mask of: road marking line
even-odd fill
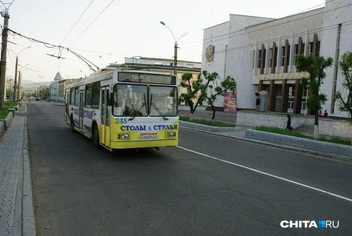
[[[264,175],[281,180],[287,182],[300,186],[313,190],[326,194],[330,195],[337,198],[352,202],[352,199],[330,192],[317,188],[304,184],[291,180],[278,176],[265,172],[252,168],[239,164],[225,160],[212,156],[202,153],[195,151],[179,146],[177,146],[177,147],[186,151],[190,152],[219,161],[235,166],[245,169]]]

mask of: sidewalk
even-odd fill
[[[28,139],[25,113],[26,111],[26,105],[22,104],[19,108],[5,133],[0,139],[0,236],[11,235],[35,235],[35,226],[34,219],[32,195],[30,171],[30,166],[28,154]]]

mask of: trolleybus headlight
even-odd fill
[[[166,137],[168,138],[172,137],[176,137],[176,132],[166,131]]]
[[[129,139],[130,138],[129,133],[122,133],[124,134],[119,134],[118,137],[120,139]]]

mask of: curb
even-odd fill
[[[263,141],[267,143],[273,143],[279,146],[283,146],[308,151],[317,154],[344,160],[352,161],[352,146],[349,146],[320,141],[301,138],[272,133],[264,132],[251,129],[247,129],[245,133],[245,138],[259,141]]]
[[[1,119],[0,122],[0,137],[2,137],[2,136],[5,132],[9,126],[15,115],[13,110],[8,113],[8,115],[4,118],[6,119]]]
[[[206,131],[213,132],[236,132],[241,131],[241,129],[237,127],[219,127],[211,126],[200,124],[185,121],[181,121],[181,119],[179,122],[182,127],[192,128],[194,129]]]
[[[343,161],[352,162],[352,147],[348,146],[312,140],[289,136],[253,130],[254,129],[246,129],[244,137],[229,134],[228,131],[223,131],[219,128],[205,128],[201,130],[197,128],[199,124],[197,124],[190,122],[180,121],[180,126],[183,128],[195,130],[212,134],[240,140],[250,142],[282,148],[288,149],[294,151],[302,152],[306,152],[312,154],[339,160]],[[312,149],[313,145],[295,145],[295,142],[292,141],[298,138],[299,143],[307,143],[310,141],[319,145],[316,149]],[[245,131],[238,127],[234,127],[230,132],[234,132]],[[329,149],[328,144],[332,146],[338,146],[333,149]],[[323,145],[324,149],[318,147]],[[347,149],[348,154],[346,156],[345,154]],[[331,151],[331,150],[337,151],[335,153]],[[346,151],[338,151],[341,149]],[[326,151],[326,148],[330,150]]]
[[[23,165],[23,196],[22,203],[23,207],[22,218],[23,225],[22,223],[23,234],[25,235],[32,236],[36,236],[35,220],[34,216],[33,199],[32,193],[31,174],[29,155],[28,148],[28,140],[27,121],[25,116],[24,132],[24,136],[23,159],[24,164]]]

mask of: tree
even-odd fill
[[[232,91],[236,91],[236,82],[232,77],[228,76],[225,80],[220,82],[220,85],[214,86],[213,84],[221,79],[217,72],[209,73],[203,70],[196,80],[192,80],[192,74],[187,73],[182,76],[181,87],[186,88],[187,92],[180,95],[180,102],[184,102],[190,109],[190,119],[193,121],[194,113],[199,105],[203,105],[204,102],[208,102],[208,104],[212,107],[213,113],[212,119],[216,118],[215,117],[215,108],[213,104],[216,99],[219,95],[223,95],[225,92]],[[207,90],[209,89],[210,93],[208,95]],[[202,75],[204,78],[203,80]]]
[[[219,83],[221,84],[214,87],[213,85],[209,85],[209,93],[211,94],[206,94],[206,99],[209,105],[211,106],[213,114],[212,115],[212,120],[214,120],[216,111],[215,108],[214,103],[216,100],[218,96],[222,96],[226,93],[228,92],[232,92],[232,93],[236,92],[237,83],[236,82],[231,76],[227,76],[225,80],[224,80]],[[211,76],[210,76],[213,82],[215,83],[221,78],[216,74],[218,73],[212,73],[215,75]],[[214,78],[212,77],[215,76]]]
[[[352,123],[352,52],[348,51],[342,55],[340,62],[339,60],[339,65],[341,69],[341,72],[344,77],[344,81],[342,82],[343,90],[347,91],[344,93],[341,91],[337,91],[335,98],[338,100],[339,104],[339,110],[342,111],[347,111],[350,113],[351,121]],[[345,94],[345,97],[342,95]]]
[[[205,100],[204,92],[205,90],[205,86],[202,79],[200,73],[196,80],[192,80],[192,77],[193,78],[191,73],[185,73],[186,74],[183,74],[181,80],[182,78],[181,84],[180,82],[181,87],[186,88],[187,93],[182,93],[179,98],[180,102],[185,102],[186,105],[189,106],[190,110],[190,119],[193,120],[193,116],[195,111],[198,106],[198,105],[202,105]]]
[[[6,98],[11,98],[12,100],[13,92],[11,89],[6,89],[6,96],[5,94]]]
[[[50,97],[50,88],[43,88],[40,90],[39,91],[37,95],[37,98],[41,98],[45,100]]]
[[[309,78],[301,78],[301,84],[306,87],[310,90],[309,96],[307,100],[307,107],[313,111],[315,117],[314,128],[314,139],[318,139],[318,127],[319,123],[318,112],[322,109],[322,105],[327,101],[327,97],[324,93],[319,93],[321,84],[323,84],[323,81],[327,74],[324,71],[326,68],[332,66],[333,60],[330,56],[326,59],[323,57],[316,57],[312,55],[305,56],[301,53],[297,58],[296,68],[300,71],[304,71],[309,73]]]

